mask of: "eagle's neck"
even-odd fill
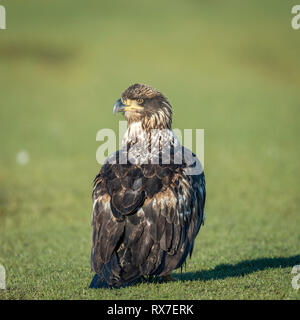
[[[142,123],[138,121],[139,122],[132,122],[128,124],[128,127],[123,137],[122,144],[124,146],[128,145],[129,144],[133,144],[137,142],[137,141],[141,141],[146,138],[146,136],[142,126]]]
[[[123,136],[122,145],[125,146],[129,144],[131,145],[139,143],[149,143],[149,140],[153,142],[160,140],[160,141],[165,140],[164,143],[168,143],[175,144],[179,142],[173,131],[169,128],[155,129],[157,128],[146,128],[142,122],[133,122],[128,124],[128,128]]]
[[[179,141],[172,130],[167,128],[165,129],[151,129],[145,130],[141,122],[134,122],[129,125],[127,130],[123,138],[123,146],[128,150],[128,157],[132,163],[139,164],[152,163],[156,163],[159,156],[163,155],[167,157],[171,150],[181,146]]]

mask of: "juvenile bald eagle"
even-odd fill
[[[182,266],[188,255],[192,254],[195,238],[201,226],[204,222],[205,186],[205,179],[203,170],[199,161],[193,153],[181,145],[171,129],[172,119],[172,108],[166,97],[157,90],[143,84],[134,84],[124,91],[120,99],[114,104],[114,113],[123,112],[128,123],[128,128],[123,139],[122,148],[107,158],[105,163],[94,180],[92,225],[93,229],[91,259],[92,270],[96,273],[91,283],[90,288],[116,288],[134,284],[143,278],[154,276],[169,276],[172,271]]]

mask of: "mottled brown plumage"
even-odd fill
[[[204,220],[205,188],[205,179],[201,165],[195,155],[181,145],[171,130],[172,114],[171,106],[166,97],[156,90],[146,85],[135,84],[122,93],[122,99],[117,102],[114,107],[114,112],[123,111],[128,123],[128,129],[123,140],[123,147],[114,154],[110,155],[94,180],[93,201],[93,235],[91,261],[92,269],[96,274],[91,284],[91,288],[106,287],[113,287],[117,288],[135,283],[145,276],[163,276],[168,275],[174,270],[182,266],[188,254],[192,254],[195,238]]]

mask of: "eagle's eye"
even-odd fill
[[[126,104],[126,99],[122,98],[121,99],[122,102],[125,106]]]
[[[140,106],[144,101],[144,99],[140,98],[138,100],[137,98],[137,102]]]

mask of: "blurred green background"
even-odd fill
[[[0,290],[0,299],[280,299],[299,299],[300,293],[291,287],[291,268],[300,262],[299,166],[300,66],[300,30],[296,31],[291,28],[291,8],[297,1],[266,0],[237,1],[197,0],[148,1],[0,0],[7,10],[7,30],[0,30],[0,262],[7,270],[7,290]],[[146,83],[161,90],[169,99],[174,109],[174,128],[205,128],[205,166],[207,186],[206,225],[200,230],[192,259],[187,260],[186,271],[174,273],[177,281],[163,284],[144,284],[120,290],[87,290],[92,275],[89,264],[91,239],[92,181],[100,166],[96,161],[96,132],[103,128],[117,129],[122,116],[112,117],[112,106],[124,89],[136,82]],[[16,159],[22,149],[29,154],[30,162],[21,166]]]

